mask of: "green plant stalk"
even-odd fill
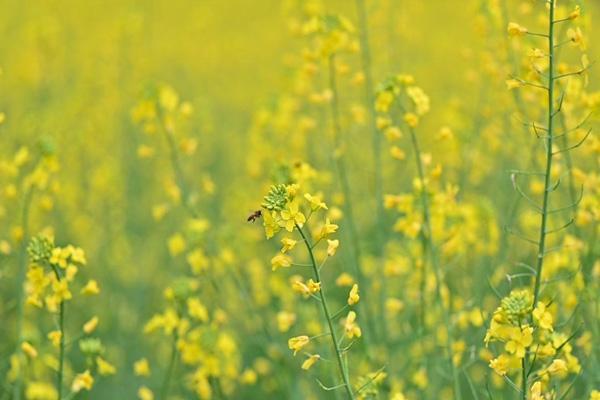
[[[335,154],[333,155],[344,199],[344,213],[347,219],[349,238],[354,260],[353,264],[359,285],[364,288],[368,288],[367,277],[363,274],[361,266],[361,254],[359,238],[354,218],[349,181],[346,170],[343,154]],[[343,151],[342,146],[342,134],[341,121],[339,109],[339,97],[335,75],[335,55],[331,55],[329,59],[329,88],[332,93],[331,110],[334,133],[333,137],[334,151]],[[367,313],[363,302],[359,303],[360,310],[366,321],[367,328],[364,337],[366,346],[370,348],[370,329],[373,326],[370,320],[368,311]]]
[[[522,358],[521,367],[522,372],[521,393],[521,399],[523,400],[527,400],[527,373],[526,356]]]
[[[177,328],[173,331],[172,338],[171,353],[169,362],[165,376],[162,385],[159,400],[166,400],[169,394],[170,384],[175,366],[177,362],[177,345],[178,337]]]
[[[383,178],[381,148],[381,134],[378,130],[376,124],[376,111],[374,105],[374,98],[373,96],[374,90],[368,24],[368,17],[366,7],[365,0],[355,0],[359,24],[361,51],[361,59],[362,69],[365,77],[364,94],[365,107],[369,112],[369,123],[371,127],[372,143],[372,148],[374,163],[374,184],[376,217],[375,242],[375,255],[380,258],[383,252],[385,229],[385,223],[383,203]],[[385,315],[386,279],[382,279],[382,287],[380,293],[379,311],[381,315]],[[382,337],[386,339],[387,333],[387,327],[386,318],[382,318]]]
[[[549,14],[548,49],[549,64],[548,81],[547,125],[546,148],[546,161],[543,198],[538,246],[536,272],[534,287],[534,306],[536,305],[539,295],[542,277],[544,258],[546,235],[546,229],[548,217],[549,199],[549,193],[551,189],[551,182],[550,182],[553,157],[553,147],[554,91],[555,63],[554,32],[554,16],[555,0],[549,0],[550,7]]]
[[[424,253],[428,251],[433,268],[436,281],[436,298],[438,302],[438,306],[441,312],[448,337],[446,345],[447,349],[449,366],[452,376],[453,382],[454,398],[458,400],[462,399],[458,372],[454,365],[452,358],[452,331],[448,312],[444,307],[441,289],[443,280],[437,256],[434,245],[432,234],[431,217],[429,203],[427,196],[424,171],[421,158],[421,153],[418,140],[414,128],[409,127],[412,145],[417,167],[418,176],[421,183],[421,200],[423,212],[423,220],[424,228],[421,232],[422,241]],[[425,261],[423,263],[421,288],[424,290],[424,281],[426,277]]]
[[[59,306],[58,326],[60,334],[59,347],[59,364],[57,372],[56,381],[57,390],[58,394],[58,400],[62,400],[63,398],[64,365],[65,351],[66,347],[65,332],[65,305],[64,300],[61,300]],[[53,265],[51,265],[57,280],[60,282],[61,280],[61,276],[59,270]]]
[[[306,235],[300,226],[296,225],[296,227],[302,238],[308,251],[315,280],[317,284],[320,284],[319,297],[323,313],[327,322],[333,347],[335,352],[337,362],[344,384],[349,399],[355,400],[355,398],[350,381],[349,374],[343,359],[341,350],[338,345],[337,335],[334,328],[332,318],[328,306],[326,298],[325,290],[322,284],[318,265],[315,258],[311,241]]]
[[[61,301],[59,308],[59,328],[60,332],[59,355],[59,367],[57,375],[57,379],[58,399],[60,400],[62,399],[63,385],[64,365],[65,351],[65,335],[64,322],[65,308],[64,301]]]
[[[29,222],[30,208],[34,191],[32,185],[25,193],[23,203],[23,207],[21,215],[21,224],[23,231],[23,235],[19,251],[19,265],[17,285],[17,302],[16,339],[15,353],[20,356],[21,352],[21,343],[23,339],[24,303],[24,287],[26,275],[27,263],[27,245],[29,233]],[[13,390],[13,400],[21,400],[22,384],[23,382],[21,374],[19,372]]]

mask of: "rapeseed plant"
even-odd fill
[[[599,3],[580,0],[480,0],[415,2],[399,0],[313,0],[200,2],[120,0],[98,4],[65,0],[61,2],[5,2],[0,15],[3,48],[0,71],[0,400],[131,399],[395,399],[600,399],[600,330],[598,326],[599,167],[597,53]]]

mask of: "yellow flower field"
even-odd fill
[[[596,0],[169,0],[24,0],[2,2],[0,15],[0,400],[138,399],[143,400],[361,399],[394,400],[445,399],[600,400],[600,66],[600,3]]]

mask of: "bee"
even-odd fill
[[[262,216],[262,211],[260,210],[256,210],[249,215],[247,219],[247,222],[251,222],[253,223]]]

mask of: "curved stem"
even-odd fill
[[[321,279],[318,265],[315,258],[311,241],[305,234],[301,227],[296,224],[296,227],[302,238],[309,254],[314,275],[317,284],[321,284],[321,287],[319,291],[320,301],[323,313],[326,319],[330,333],[332,345],[334,349],[339,370],[340,373],[344,382],[344,386],[348,395],[348,398],[354,400],[355,398],[350,382],[348,370],[344,362],[340,348],[339,348],[337,336],[333,325],[333,321],[328,306],[324,287],[321,283]]]

